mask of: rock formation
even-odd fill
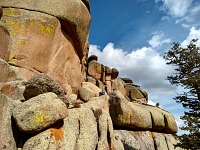
[[[93,55],[88,58],[89,45],[88,42],[88,35],[91,18],[89,0],[42,0],[38,1],[30,0],[0,0],[0,110],[0,149],[5,150],[96,150],[171,150],[178,149],[173,146],[178,142],[174,136],[178,129],[173,115],[166,111],[158,107],[148,105],[148,94],[139,86],[134,84],[131,79],[118,77],[119,71],[115,68],[111,68],[98,62],[98,57]]]

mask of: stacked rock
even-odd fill
[[[158,107],[147,105],[148,94],[137,85],[134,84],[131,79],[118,77],[119,71],[99,63],[97,56],[93,55],[88,58],[89,47],[88,40],[88,34],[90,22],[90,9],[89,0],[42,0],[38,1],[30,0],[1,0],[0,5],[0,44],[0,134],[0,149],[5,150],[78,150],[126,150],[130,149],[151,150],[174,150],[177,141],[172,134],[177,133],[177,126],[174,117],[168,112]]]

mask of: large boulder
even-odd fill
[[[108,112],[109,114],[109,96],[107,95],[101,95],[103,96],[95,97],[91,98],[87,103],[83,103],[81,106],[81,108],[88,108],[94,111],[99,110],[97,109],[102,109]]]
[[[14,107],[11,99],[5,95],[1,93],[0,94],[0,126],[0,149],[3,150],[15,150],[16,148],[16,144],[13,133],[12,129],[12,125],[11,118],[13,110]]]
[[[148,110],[144,109],[144,107],[138,104],[130,102],[127,100],[125,98],[119,91],[115,91],[110,93],[109,92],[110,100],[110,114],[114,125],[120,127],[124,127],[131,128],[137,130],[148,130],[152,129],[152,125],[151,116]]]
[[[147,104],[148,100],[148,94],[138,86],[136,86],[133,84],[126,84],[125,89],[126,87],[126,93],[129,98],[133,101],[137,101],[141,103]]]
[[[117,78],[111,81],[112,92],[113,91],[115,91],[116,90],[120,92],[125,96],[126,95],[125,82],[119,78]]]
[[[56,94],[61,100],[66,101],[66,99],[65,94],[63,90],[58,83],[48,76],[44,74],[37,74],[27,81],[23,95],[24,95],[25,100],[27,100],[40,94],[49,93],[47,92],[52,92]]]
[[[78,51],[82,51],[86,46],[86,45],[88,38],[89,27],[91,18],[90,15],[88,8],[89,8],[89,3],[88,1],[74,0],[52,0],[48,1],[44,0],[38,1],[26,0],[22,2],[21,0],[16,0],[8,1],[0,0],[0,5],[3,7],[8,7],[19,8],[33,11],[37,12],[41,12],[45,14],[50,14],[48,15],[54,16],[61,20],[64,30],[72,37],[74,45],[76,46],[76,49],[82,58],[83,53]],[[15,15],[14,12],[13,15]]]
[[[116,68],[112,68],[112,72],[111,77],[112,80],[117,78],[119,74],[119,72]]]
[[[178,129],[173,115],[166,111],[157,107],[148,105],[130,102],[118,91],[113,92],[109,93],[110,99],[110,114],[113,121],[113,124],[119,128],[130,128],[136,130],[147,130],[168,133],[172,134],[177,133]]]
[[[62,87],[66,93],[70,93],[69,85],[71,86],[74,93],[77,93],[77,91],[80,87],[83,80],[82,75],[82,62],[83,48],[80,48],[81,47],[86,47],[87,43],[88,29],[84,29],[90,27],[83,27],[84,25],[80,24],[75,28],[78,30],[68,28],[64,21],[61,29],[61,22],[56,18],[57,16],[63,18],[59,11],[64,11],[64,14],[69,15],[78,15],[79,17],[75,19],[72,17],[74,21],[78,21],[79,23],[80,14],[84,14],[81,19],[90,14],[88,13],[81,13],[78,11],[84,11],[84,7],[88,11],[84,4],[78,0],[75,2],[71,0],[69,1],[42,1],[35,3],[29,0],[21,2],[17,0],[11,1],[3,1],[1,0],[0,3],[3,7],[3,15],[0,21],[0,35],[1,33],[0,41],[4,41],[0,46],[1,51],[0,53],[0,57],[7,61],[11,64],[19,67],[19,71],[27,78],[31,77],[37,73],[44,73],[48,75],[57,81]],[[37,8],[41,6],[42,7],[47,7],[44,9],[51,11],[55,11],[56,14],[48,15],[52,13],[47,11]],[[80,36],[82,42],[77,42],[72,39],[77,38]],[[74,35],[69,34],[74,31],[77,31],[78,33]],[[69,12],[66,13],[66,8],[70,8]],[[33,8],[38,9],[39,12],[35,11],[30,11],[35,9]],[[74,47],[75,44],[80,46],[79,48],[78,48]],[[62,30],[65,28],[69,29],[70,31]],[[84,30],[79,30],[82,28],[79,26],[82,26]],[[17,7],[22,8],[26,9],[18,9]],[[76,26],[72,21],[71,23]],[[7,8],[9,7],[15,7],[13,8]],[[85,34],[81,36],[83,32]]]
[[[81,88],[79,89],[79,93],[78,93],[80,98],[86,102],[90,100],[90,99],[94,97],[98,97],[99,96],[99,92],[101,92],[101,89],[100,89],[95,85],[89,82],[83,82]]]
[[[23,149],[24,150],[34,149],[47,150],[45,149],[54,150],[56,149],[61,150],[76,150],[78,149],[83,150],[81,149],[93,150],[96,148],[98,141],[98,135],[96,118],[91,110],[79,108],[80,109],[74,109],[68,110],[69,114],[64,120],[64,122],[57,126],[53,126],[45,131],[31,138],[24,144]]]
[[[102,71],[102,67],[100,63],[99,63],[95,60],[93,60],[89,62],[88,65],[88,75],[89,75],[94,78],[98,80],[102,79],[101,78]]]
[[[41,94],[26,101],[16,106],[13,112],[13,116],[19,129],[24,132],[31,133],[37,132],[42,130],[46,128],[60,120],[66,118],[68,114],[67,109],[65,103],[60,100],[55,93],[45,93],[45,94]]]

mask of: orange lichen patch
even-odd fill
[[[130,134],[134,136],[135,134],[136,133],[132,131],[128,131]]]
[[[57,129],[56,128],[52,128],[50,129],[53,134],[54,137],[57,143],[59,140],[63,140],[64,137],[64,133],[62,129],[61,128]]]

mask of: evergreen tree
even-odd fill
[[[173,47],[167,53],[166,52],[164,57],[167,61],[168,66],[169,65],[173,65],[176,67],[175,72],[173,75],[167,77],[171,84],[184,87],[185,91],[181,94],[177,95],[177,97],[173,98],[177,101],[175,102],[181,103],[186,110],[181,118],[184,122],[184,126],[180,129],[190,132],[188,134],[184,134],[180,136],[179,137],[181,143],[177,146],[183,147],[182,148],[195,150],[200,149],[200,129],[199,131],[200,125],[200,48],[196,45],[197,41],[196,39],[193,39],[187,46],[186,48],[183,48],[180,43],[176,42],[173,43]]]

